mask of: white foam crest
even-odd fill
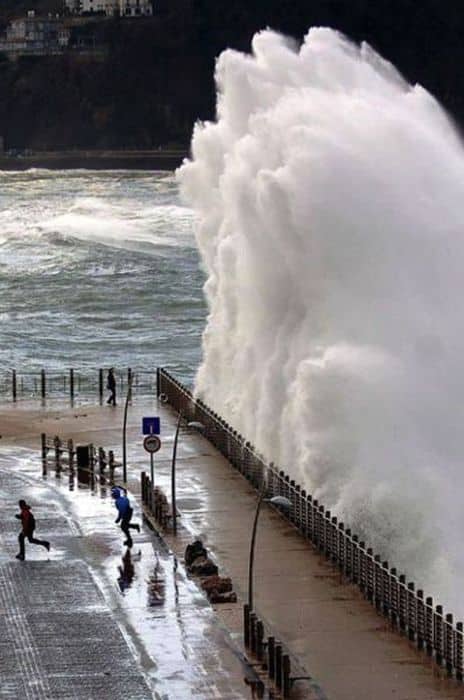
[[[196,126],[192,144],[192,159],[178,171],[184,195],[198,216],[197,239],[208,277],[205,287],[210,313],[203,341],[203,362],[197,375],[196,390],[271,459],[290,472],[329,507],[358,528],[386,556],[431,587],[462,613],[460,582],[464,567],[458,535],[464,526],[460,496],[464,485],[463,469],[464,317],[459,304],[463,293],[464,243],[463,231],[464,153],[459,136],[444,111],[424,88],[409,86],[394,68],[365,44],[358,48],[330,29],[311,29],[301,47],[268,30],[254,36],[252,56],[226,50],[217,61],[218,121]]]

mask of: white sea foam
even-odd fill
[[[192,142],[193,158],[178,171],[183,193],[198,215],[197,239],[207,274],[206,291],[210,313],[203,341],[203,362],[197,376],[196,390],[259,448],[368,539],[381,554],[439,594],[461,615],[460,584],[464,566],[460,537],[464,524],[462,503],[464,439],[464,318],[461,307],[464,283],[464,151],[451,121],[431,95],[419,86],[409,86],[393,68],[365,44],[358,48],[330,29],[312,29],[301,46],[268,30],[254,36],[252,56],[226,50],[217,62],[218,105],[216,122],[197,125]]]

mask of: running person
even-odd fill
[[[50,549],[50,543],[47,541],[34,538],[35,523],[35,519],[30,507],[22,498],[19,502],[20,513],[15,515],[16,518],[21,520],[22,526],[22,530],[18,537],[20,550],[16,557],[18,560],[25,560],[25,539],[27,538],[30,543],[43,546],[49,551]]]
[[[126,536],[126,541],[123,543],[129,547],[129,548],[133,546],[133,542],[130,533],[130,529],[134,529],[140,532],[140,528],[139,524],[133,524],[130,522],[133,514],[133,510],[127,497],[121,493],[121,491],[117,488],[112,488],[112,496],[115,500],[115,505],[118,511],[118,516],[115,522],[117,524],[121,521],[121,529]]]

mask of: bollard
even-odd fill
[[[42,432],[41,437],[41,445],[42,467],[42,473],[43,477],[47,476],[47,455],[46,434]]]
[[[264,655],[264,645],[263,641],[264,637],[264,626],[261,620],[258,620],[256,624],[256,654],[258,661],[262,662]]]
[[[275,682],[276,686],[280,691],[282,688],[282,645],[279,643],[275,645]]]
[[[256,634],[257,616],[255,612],[251,612],[249,618],[250,616],[250,648],[252,653],[255,654],[256,652]]]
[[[268,659],[268,675],[271,680],[274,680],[275,676],[275,639],[273,636],[269,636],[267,645]]]
[[[59,436],[55,436],[53,440],[54,447],[55,453],[55,476],[59,476],[61,469],[61,441]]]
[[[104,472],[106,465],[106,456],[105,451],[102,447],[98,447],[98,457],[99,473],[101,477],[104,473]]]
[[[69,379],[70,393],[70,397],[71,403],[74,399],[74,369],[70,368],[69,373]]]
[[[67,439],[68,462],[70,471],[74,471],[74,447],[72,438]]]
[[[90,481],[91,489],[94,489],[95,485],[95,468],[94,449],[94,445],[91,443],[89,446],[89,459],[90,477]]]
[[[88,483],[89,479],[89,445],[76,445],[77,471],[78,481],[82,483]]]
[[[287,654],[282,657],[282,666],[283,684],[282,682],[283,690],[283,698],[290,698],[291,686],[290,674],[291,672],[291,664],[289,656]]]
[[[141,474],[141,496],[142,504],[145,505],[146,501],[146,472],[142,471]]]
[[[13,401],[16,401],[17,397],[17,382],[16,371],[14,368],[12,371],[12,395]]]
[[[45,399],[46,395],[46,378],[45,371],[43,368],[41,371],[41,395],[42,399]]]
[[[114,453],[111,449],[108,452],[108,462],[110,478],[110,483],[114,483],[114,468],[115,470],[114,461]]]
[[[99,396],[100,404],[104,403],[103,402],[103,385],[104,387],[103,380],[103,369],[99,368]]]

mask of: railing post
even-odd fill
[[[407,597],[406,578],[404,574],[400,574],[399,579],[399,627],[402,632],[406,629],[407,619]]]
[[[463,622],[456,622],[455,653],[454,664],[456,671],[456,679],[461,682],[463,681],[464,665],[464,627]]]
[[[436,605],[433,619],[434,635],[435,660],[438,666],[442,666],[443,662],[444,646],[444,631],[443,608],[441,605]]]
[[[70,367],[69,374],[69,379],[70,393],[70,397],[71,403],[74,399],[74,369]]]
[[[455,639],[453,623],[453,615],[449,612],[445,617],[444,640],[444,651],[446,670],[449,677],[453,676],[454,658],[454,648],[455,646],[454,641]]]
[[[45,371],[43,368],[41,371],[41,395],[42,399],[45,399],[46,395],[46,378]]]
[[[426,632],[425,636],[426,646],[426,651],[428,656],[432,656],[434,648],[434,642],[433,603],[433,597],[426,597],[425,622],[425,628]]]
[[[159,397],[161,393],[161,370],[158,366],[156,372],[156,396]]]
[[[14,368],[12,371],[12,396],[14,403],[17,399],[17,382],[16,371]]]
[[[423,590],[419,589],[417,591],[417,635],[416,642],[418,650],[423,650],[425,641],[425,611],[424,594]]]
[[[42,432],[41,437],[41,445],[42,467],[42,475],[45,477],[47,474],[47,455],[46,434]]]
[[[408,635],[409,640],[414,642],[416,638],[417,626],[417,599],[415,593],[415,585],[413,582],[409,582],[407,586],[408,590],[407,613]]]
[[[103,402],[103,370],[101,367],[99,370],[99,396],[100,404],[104,403]]]

